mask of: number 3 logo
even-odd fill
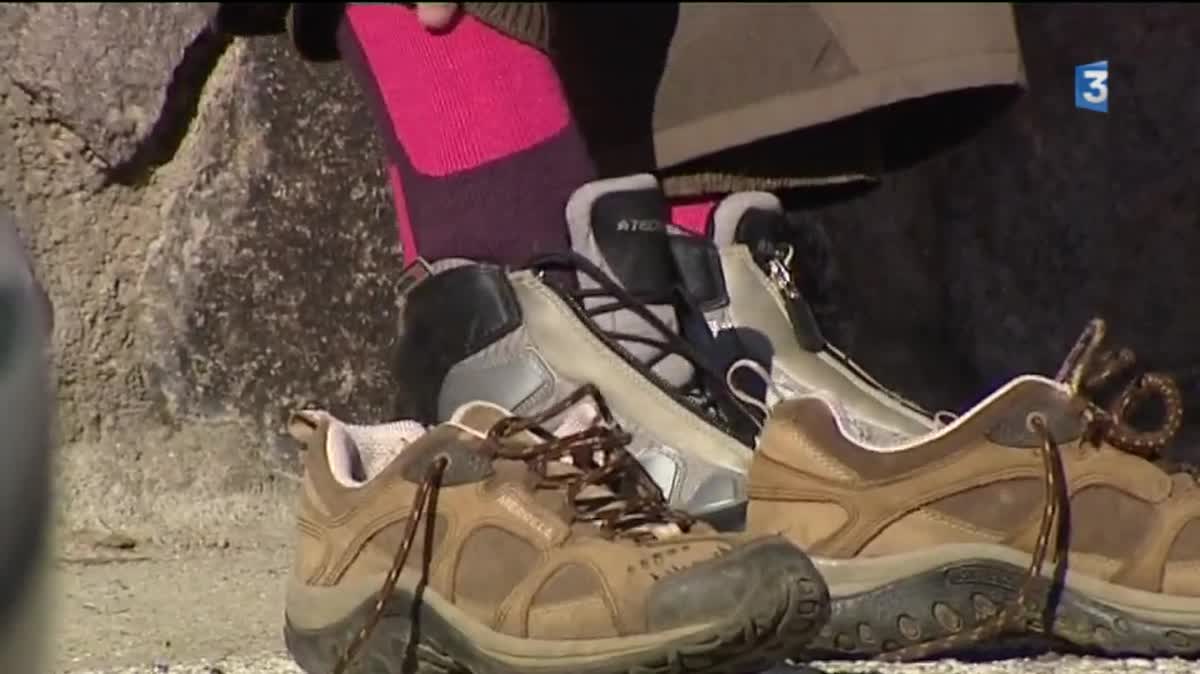
[[[1087,91],[1082,92],[1082,97],[1088,102],[1092,104],[1099,104],[1103,103],[1107,100],[1108,96],[1107,78],[1108,74],[1107,70],[1086,70],[1081,74],[1087,82]]]

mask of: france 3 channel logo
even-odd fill
[[[1075,106],[1080,109],[1104,113],[1108,113],[1108,60],[1104,60],[1086,64],[1075,67]]]

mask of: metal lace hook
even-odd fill
[[[1082,392],[1084,375],[1106,335],[1107,329],[1105,321],[1100,318],[1094,318],[1089,322],[1061,365],[1055,379],[1060,382],[1067,384],[1072,394],[1077,395]]]

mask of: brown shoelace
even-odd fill
[[[892,662],[925,658],[931,655],[985,643],[1005,633],[1046,634],[1053,620],[1053,594],[1065,577],[1069,544],[1064,534],[1070,500],[1060,448],[1043,415],[1034,412],[1027,420],[1030,430],[1040,435],[1042,442],[1038,449],[1043,462],[1044,508],[1031,561],[1016,597],[993,616],[970,631],[883,654],[879,659]],[[1102,442],[1149,460],[1160,460],[1162,451],[1181,428],[1183,404],[1179,388],[1171,378],[1161,373],[1146,373],[1134,377],[1105,409],[1089,401],[1084,412],[1084,431],[1080,440],[1097,446]],[[1112,353],[1100,350],[1107,331],[1103,319],[1093,319],[1088,325],[1065,360],[1056,378],[1067,385],[1072,393],[1085,401],[1113,383],[1115,378],[1129,371],[1136,362],[1133,353],[1126,348]],[[1163,408],[1163,419],[1158,429],[1138,430],[1130,418],[1138,406],[1156,397]],[[1048,554],[1054,564],[1050,583],[1042,583],[1042,572]],[[1039,591],[1041,602],[1031,601]],[[1039,602],[1044,610],[1036,617]]]
[[[675,524],[686,532],[695,522],[688,515],[670,508],[661,490],[640,464],[625,448],[632,437],[616,423],[606,403],[594,387],[587,384],[553,407],[532,418],[511,417],[501,420],[488,432],[497,458],[526,462],[541,479],[536,489],[564,489],[570,506],[578,521],[591,522],[616,535],[640,538],[654,535],[644,528],[644,524]],[[539,425],[587,397],[592,398],[602,421],[583,431],[560,438]],[[597,503],[583,503],[577,499],[587,486],[598,486],[609,490],[614,497]],[[505,441],[527,431],[544,441],[534,445],[508,445]],[[568,457],[575,470],[559,475],[549,475],[547,471],[551,463]]]
[[[636,539],[653,535],[644,526],[648,524],[673,524],[687,532],[694,520],[685,514],[670,509],[659,487],[625,448],[631,437],[615,421],[606,402],[595,387],[589,384],[578,389],[558,403],[532,417],[507,417],[496,423],[488,432],[487,439],[492,458],[525,462],[539,478],[538,488],[563,489],[577,521],[593,523],[599,530]],[[425,553],[430,555],[438,491],[448,462],[443,456],[431,463],[415,495],[402,540],[376,599],[371,615],[338,659],[332,674],[345,674],[383,617],[400,575],[407,562],[420,522],[424,519],[426,538]],[[580,432],[559,437],[541,425],[585,399],[591,398],[600,416],[600,422]],[[577,502],[578,495],[589,485],[609,489],[614,497],[597,504]],[[551,463],[568,457],[574,469],[560,475],[549,475],[547,471]],[[428,556],[423,562],[415,599],[419,601],[426,584],[429,561]],[[534,444],[508,442],[523,433],[528,433],[542,441]]]

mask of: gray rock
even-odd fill
[[[203,3],[6,3],[0,6],[0,69],[7,74],[13,84],[50,109],[58,122],[80,136],[94,155],[108,166],[118,166],[128,161],[159,118],[175,70],[209,18],[212,9]]]
[[[394,286],[401,269],[387,184],[376,154],[373,123],[340,65],[313,67],[300,62],[279,38],[248,40],[230,63],[222,63],[219,88],[206,92],[204,113],[197,120],[190,155],[199,160],[189,182],[164,205],[164,222],[145,281],[165,303],[155,304],[147,316],[157,347],[146,371],[170,415],[235,411],[277,427],[283,413],[302,403],[318,404],[352,417],[384,417],[389,396],[388,352],[394,330]]]
[[[183,531],[198,539],[236,533],[239,521],[278,515],[272,480],[293,468],[287,443],[279,442],[285,416],[295,405],[316,404],[351,418],[387,417],[391,397],[387,360],[394,320],[393,283],[399,271],[393,213],[370,118],[341,66],[310,67],[295,57],[281,37],[229,43],[198,31],[209,8],[187,5],[72,5],[0,7],[0,55],[10,56],[0,71],[0,203],[13,209],[56,310],[54,337],[61,452],[60,486],[67,526],[117,526],[154,539]],[[109,125],[105,110],[114,103],[147,114],[129,126]],[[78,41],[79,51],[57,48]]]
[[[339,65],[316,69],[297,60],[279,38],[240,43],[226,54],[207,82],[204,103],[174,158],[143,185],[128,187],[106,183],[107,166],[90,158],[91,141],[73,132],[56,106],[12,85],[0,90],[0,103],[18,121],[9,127],[0,192],[34,228],[31,238],[60,313],[59,337],[63,419],[68,439],[114,427],[122,414],[155,415],[168,422],[193,414],[234,413],[273,423],[287,407],[305,400],[341,409],[352,396],[359,414],[383,413],[386,395],[385,357],[392,318],[391,284],[399,264],[385,179],[375,152],[372,123]],[[122,60],[143,59],[131,44]]]

